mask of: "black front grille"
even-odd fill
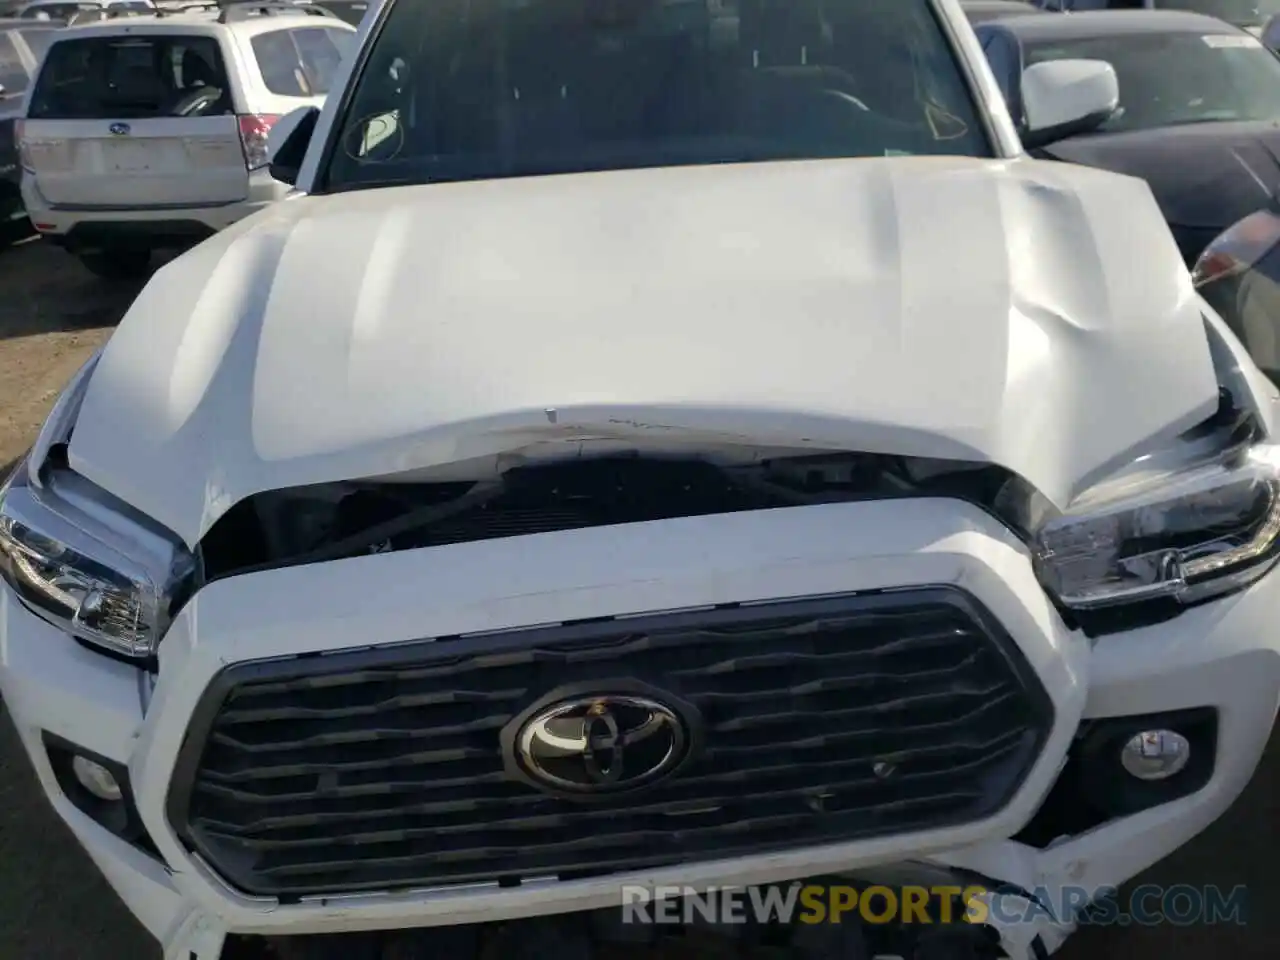
[[[346,891],[589,875],[922,830],[977,821],[1007,803],[1035,759],[1052,723],[1052,705],[1011,641],[966,593],[941,587],[600,621],[239,665],[219,675],[194,718],[170,794],[170,818],[182,837],[237,889],[285,898]],[[635,681],[690,704],[700,718],[701,748],[673,776],[636,793],[590,803],[549,795],[506,773],[500,733],[526,708],[566,685],[607,693]]]

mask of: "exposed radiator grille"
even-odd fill
[[[235,666],[218,677],[193,721],[170,795],[170,818],[179,832],[227,881],[243,891],[292,898],[313,894],[611,872],[957,825],[986,817],[1005,805],[1031,766],[1052,723],[1052,707],[1035,677],[993,620],[962,591],[940,587],[612,620]],[[585,801],[547,793],[512,773],[513,728],[552,691],[609,695],[632,684],[675,706],[688,760],[662,780],[630,793]],[[632,747],[619,763],[629,776],[658,763]]]

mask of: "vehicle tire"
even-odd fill
[[[100,278],[111,281],[132,281],[146,278],[151,272],[152,253],[148,250],[125,250],[120,251],[85,253],[79,254],[79,258],[84,267]]]

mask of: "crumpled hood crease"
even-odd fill
[[[996,462],[1021,475],[1060,505],[1150,444],[1203,420],[1217,405],[1217,389],[1196,297],[1149,191],[1140,181],[1062,164],[941,158],[897,158],[663,169],[386,189],[289,201],[218,236],[159,271],[115,333],[92,379],[70,448],[71,466],[193,543],[236,501],[265,490],[397,473],[504,451],[543,437],[691,435],[752,444],[846,449]]]

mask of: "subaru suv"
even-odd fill
[[[322,103],[356,29],[319,8],[244,3],[225,6],[88,22],[67,27],[48,51],[27,99],[19,139],[23,167],[22,194],[30,218],[44,238],[69,250],[92,272],[111,279],[146,275],[156,249],[188,247],[283,196],[289,189],[267,173],[266,137],[274,121],[297,107]]]
[[[792,958],[1043,959],[1064,944],[1084,907],[1177,849],[1222,815],[1256,771],[1280,703],[1280,396],[1193,285],[1147,185],[1134,177],[1027,158],[959,0],[388,0],[371,9],[323,107],[295,110],[272,127],[270,172],[297,191],[159,268],[104,347],[74,378],[0,496],[0,688],[49,800],[168,958],[616,957],[674,929],[626,923],[633,900],[740,886],[768,895],[798,881],[924,885],[951,899],[926,904],[936,922],[717,925]],[[1072,134],[1118,108],[1116,74],[1106,62],[1035,63],[1024,76],[1026,126],[1039,140]]]

